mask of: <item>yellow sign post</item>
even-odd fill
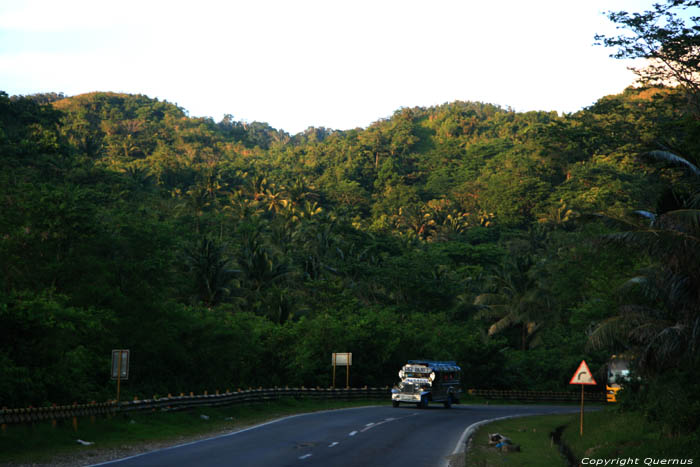
[[[583,427],[584,405],[584,385],[595,385],[597,384],[593,377],[591,372],[586,363],[584,359],[580,364],[578,368],[571,379],[569,384],[577,384],[581,386],[581,400],[580,423],[580,436],[584,435],[583,434]]]
[[[332,358],[333,376],[332,387],[335,388],[336,376],[336,366],[346,366],[346,388],[349,388],[349,368],[352,364],[352,353],[333,353]]]

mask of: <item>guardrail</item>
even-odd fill
[[[528,401],[557,401],[576,402],[581,400],[580,392],[531,391],[514,390],[469,389],[467,394],[482,397],[489,399],[513,400]],[[606,394],[602,391],[592,391],[583,393],[585,402],[606,402]]]
[[[51,420],[54,424],[57,420],[74,418],[87,416],[108,415],[137,411],[172,411],[204,406],[221,406],[252,402],[275,400],[285,397],[300,397],[316,399],[338,399],[342,400],[365,399],[384,399],[388,401],[390,397],[390,388],[304,388],[286,388],[251,389],[212,394],[186,395],[159,397],[141,400],[136,398],[132,401],[80,404],[34,408],[10,409],[4,408],[0,409],[0,425],[31,423]],[[573,402],[580,401],[580,393],[570,392],[473,389],[469,389],[467,394],[491,399],[533,401],[559,401]],[[605,392],[592,392],[585,392],[585,402],[606,402]]]
[[[132,401],[116,403],[117,402],[80,404],[34,408],[12,409],[0,408],[0,425],[31,423],[41,421],[50,421],[87,416],[104,415],[136,411],[171,411],[203,406],[221,406],[252,402],[258,402],[278,399],[284,397],[302,397],[316,399],[338,399],[343,400],[366,399],[387,399],[391,396],[389,387],[383,388],[303,388],[288,388],[252,389],[221,393],[196,395],[191,392],[189,396],[183,395],[162,397],[142,400],[136,399]]]

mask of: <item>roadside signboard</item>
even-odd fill
[[[129,349],[116,349],[112,351],[111,379],[128,380],[129,370]]]
[[[129,375],[129,349],[114,349],[112,352],[111,379],[117,379],[117,404],[119,404],[120,396],[120,386],[121,380],[127,380]]]
[[[333,365],[340,366],[352,366],[352,353],[332,353],[332,361]]]
[[[584,385],[595,385],[597,384],[584,359],[582,361],[571,379],[569,384],[576,384],[581,386],[581,400],[580,423],[580,436],[583,436],[583,425],[584,403]]]
[[[346,366],[346,388],[349,388],[349,368],[352,364],[352,353],[345,352],[343,353],[332,353],[332,357],[333,377],[332,387],[335,388],[336,374],[336,366]]]

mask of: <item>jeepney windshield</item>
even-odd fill
[[[429,373],[407,372],[405,372],[405,377],[410,378],[425,378],[425,379],[429,378]]]

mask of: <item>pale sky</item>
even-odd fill
[[[246,1],[56,0],[0,0],[0,89],[11,95],[54,91],[72,95],[95,91],[137,93],[179,104],[193,116],[219,119],[229,112],[236,120],[261,121],[294,134],[311,126],[344,129],[364,127],[402,107],[429,106],[457,100],[488,102],[521,111],[536,110],[576,111],[607,95],[620,92],[635,80],[628,63],[608,58],[612,50],[593,45],[595,33],[616,34],[615,26],[601,13],[608,10],[642,11],[650,8],[654,0],[398,0],[250,0]]]

